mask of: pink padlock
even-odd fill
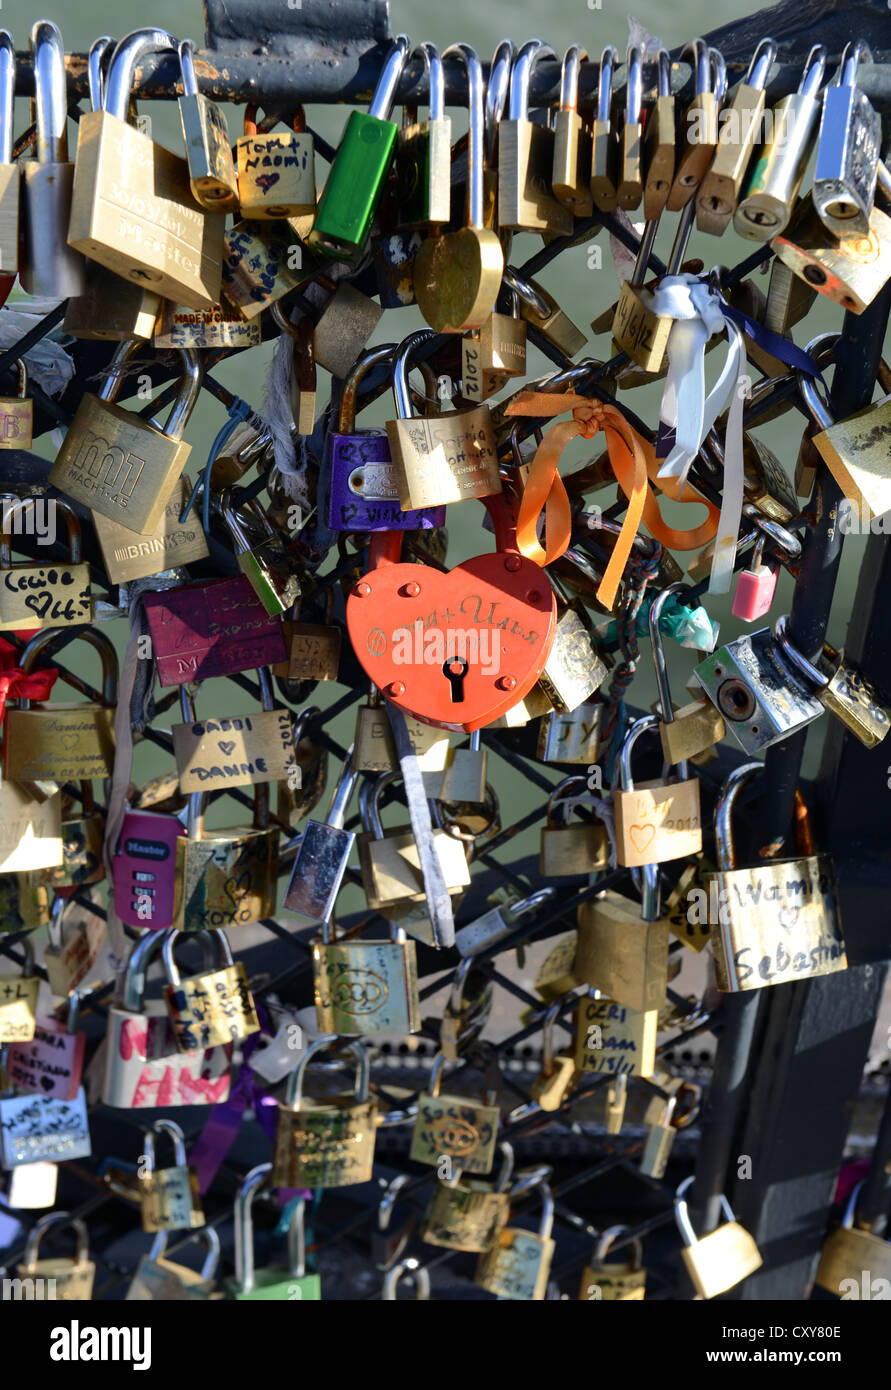
[[[769,610],[772,604],[778,581],[779,565],[775,562],[773,567],[763,563],[765,537],[759,534],[754,547],[751,566],[740,572],[732,604],[732,615],[746,622],[751,622],[764,616]]]

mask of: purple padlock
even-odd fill
[[[370,368],[391,359],[396,345],[388,344],[371,348],[361,355],[344,383],[337,431],[329,431],[326,442],[326,458],[329,483],[326,514],[327,524],[331,529],[358,532],[401,530],[430,530],[445,525],[445,505],[406,511],[401,509],[396,470],[391,458],[388,438],[384,429],[355,431],[356,400],[361,379]]]

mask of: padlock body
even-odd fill
[[[273,303],[307,282],[321,268],[297,241],[297,235],[289,222],[241,220],[225,233],[222,293],[249,320],[254,320]]]
[[[290,1275],[286,1269],[271,1267],[254,1271],[254,1285],[249,1291],[240,1291],[234,1279],[227,1281],[229,1296],[236,1301],[321,1301],[321,1282],[319,1274],[312,1274],[300,1276]]]
[[[474,1282],[491,1293],[508,1300],[536,1301],[544,1299],[556,1242],[518,1228],[506,1227],[498,1231],[491,1250],[481,1254],[474,1277]]]
[[[161,686],[173,686],[273,664],[285,659],[286,651],[280,623],[266,612],[244,575],[231,577],[146,595],[144,605],[159,679]]]
[[[617,790],[614,795],[618,862],[626,867],[651,864],[699,853],[702,847],[699,787],[697,778],[670,783],[659,782],[636,783],[632,791]]]
[[[400,130],[396,152],[397,199],[397,227],[408,229],[448,223],[450,218],[451,168],[451,119],[443,118],[413,124]]]
[[[131,1109],[217,1104],[229,1098],[232,1043],[190,1053],[178,1052],[170,1019],[164,1004],[148,1000],[139,1014],[112,1006],[109,1012],[108,1033],[104,1048],[101,1100],[108,1106]]]
[[[736,1222],[732,1221],[722,1225],[689,1247],[685,1246],[681,1251],[684,1264],[697,1293],[704,1299],[711,1299],[735,1286],[761,1266],[763,1261],[751,1235]]]
[[[164,994],[171,1019],[176,1047],[183,1052],[195,1052],[226,1044],[259,1031],[260,1027],[243,963],[239,961],[220,969],[183,979],[179,985],[165,985]]]
[[[815,1278],[815,1284],[831,1293],[840,1296],[874,1298],[878,1296],[873,1290],[881,1279],[891,1286],[891,1243],[867,1230],[842,1226],[831,1232],[823,1247]]]
[[[491,1247],[500,1228],[506,1225],[509,1213],[509,1200],[507,1192],[496,1192],[487,1184],[461,1181],[455,1184],[436,1183],[421,1229],[421,1236],[426,1243],[451,1249],[482,1253]]]
[[[9,708],[6,717],[5,777],[22,782],[48,780],[58,782],[101,780],[110,776],[114,757],[114,709],[89,702],[78,704],[49,702],[33,704],[29,709]]]
[[[374,941],[363,940],[313,944],[314,991],[319,1029],[324,1032],[351,1035],[417,1032],[420,1026],[415,942]]]
[[[17,629],[90,623],[92,619],[89,565],[85,563],[67,564],[62,562],[49,564],[14,565],[11,569],[0,569],[0,631]],[[6,444],[0,436],[0,447],[30,447],[14,437]],[[4,429],[4,411],[10,403],[0,399],[0,432]]]
[[[304,1100],[298,1109],[280,1103],[273,1161],[273,1185],[284,1187],[306,1187],[311,1189],[346,1186],[368,1182],[372,1177],[375,1137],[375,1107],[372,1101],[358,1102],[349,1097],[318,1102]]]
[[[96,1268],[94,1263],[87,1260],[78,1264],[75,1260],[63,1257],[39,1259],[30,1265],[19,1264],[16,1268],[16,1275],[21,1280],[28,1280],[32,1290],[29,1296],[38,1300],[89,1301],[92,1297]]]
[[[640,1013],[662,1007],[666,997],[668,962],[668,926],[660,922],[644,922],[633,904],[616,892],[609,891],[598,897],[584,902],[579,909],[578,945],[572,973],[578,980],[595,987],[612,999]]]
[[[192,195],[201,206],[216,212],[236,211],[239,205],[238,184],[225,115],[217,104],[201,93],[180,96],[178,103],[188,164],[189,178]]]
[[[443,416],[398,420],[387,424],[391,455],[397,474],[400,505],[406,509],[432,507],[469,498],[489,496],[500,490],[494,433],[488,406],[480,405],[471,410],[450,412]]]
[[[24,166],[23,218],[24,252],[21,273],[22,286],[28,294],[63,299],[84,294],[86,263],[83,252],[86,248],[70,244],[70,220],[74,212],[73,197],[77,185],[76,166],[71,163],[43,163],[28,160]],[[4,274],[9,274],[16,267],[17,257],[0,267]]]
[[[42,1161],[61,1162],[89,1156],[91,1149],[85,1093],[81,1086],[73,1100],[55,1099],[47,1096],[30,1094],[0,1099],[0,1162],[3,1168],[10,1169],[18,1165]]]
[[[369,906],[374,910],[406,902],[423,900],[425,896],[418,849],[412,830],[385,833],[383,840],[368,833],[359,835],[357,842],[364,885]],[[433,845],[447,889],[451,891],[470,885],[470,874],[463,843],[444,831],[433,831]]]
[[[327,522],[332,529],[355,532],[397,530],[432,529],[445,524],[445,506],[403,510],[399,498],[399,473],[391,459],[389,439],[384,430],[368,430],[346,435],[330,432],[327,437],[326,448],[330,462]]]
[[[557,711],[543,716],[540,723],[537,750],[538,758],[547,762],[589,765],[596,764],[599,755],[603,705],[590,702],[583,702],[568,713]]]
[[[506,230],[547,231],[562,236],[571,234],[573,227],[573,213],[555,198],[551,190],[554,150],[554,131],[527,119],[502,119],[499,126],[498,224]]]
[[[609,859],[609,842],[606,827],[602,823],[590,824],[575,822],[565,826],[550,826],[543,828],[541,834],[540,871],[545,878],[565,877],[596,872],[607,868]]]
[[[778,576],[778,570],[771,570],[767,565],[760,565],[755,569],[746,569],[739,574],[732,606],[732,615],[746,622],[750,622],[764,616],[770,610],[775,592]]]
[[[141,1208],[143,1230],[151,1232],[159,1231],[197,1228],[206,1224],[202,1207],[197,1174],[184,1165],[146,1172],[142,1177]]]
[[[320,199],[313,228],[308,239],[309,250],[328,257],[347,260],[353,257],[365,243],[393,156],[398,132],[397,124],[354,110],[351,114]]]
[[[442,1156],[448,1157],[464,1172],[485,1174],[490,1172],[494,1161],[500,1114],[496,1106],[483,1105],[464,1096],[422,1094],[419,1099],[410,1152],[412,1161],[438,1166]]]
[[[854,314],[861,314],[880,291],[891,273],[891,219],[874,205],[870,214],[868,234],[853,233],[837,236],[827,230],[816,214],[811,196],[807,195],[798,204],[787,227],[771,241],[770,245],[780,259],[798,276],[820,293]]]
[[[259,829],[245,826],[218,832],[206,832],[199,840],[179,836],[176,842],[171,925],[179,930],[194,931],[241,926],[274,916],[278,906],[277,887],[279,828]]]
[[[588,1072],[650,1076],[655,1066],[655,1045],[658,1011],[654,1009],[641,1013],[607,998],[597,1000],[586,998],[581,1001],[577,1016],[576,1039],[576,1066],[579,1071]]]
[[[718,649],[694,670],[696,679],[724,717],[726,727],[748,753],[757,753],[781,740],[791,731],[802,728],[819,716],[824,709],[810,687],[785,658],[770,629],[766,628],[740,637]]]

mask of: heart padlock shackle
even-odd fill
[[[198,1176],[188,1165],[183,1131],[179,1125],[169,1120],[156,1120],[152,1128],[144,1131],[142,1165],[139,1170],[142,1184],[140,1196],[143,1230],[150,1232],[204,1227],[205,1220],[198,1183]],[[170,1135],[172,1141],[174,1162],[171,1167],[156,1168],[155,1134]]]
[[[311,1189],[346,1186],[370,1181],[372,1177],[376,1131],[375,1102],[370,1096],[370,1073],[368,1056],[364,1045],[358,1041],[344,1042],[340,1037],[328,1035],[312,1042],[288,1078],[285,1099],[279,1103],[272,1178],[273,1185],[286,1188],[307,1187]],[[356,1081],[353,1093],[309,1101],[303,1095],[305,1072],[310,1061],[319,1051],[337,1046],[351,1052],[357,1063]]]
[[[516,506],[500,494],[482,499],[493,520],[497,548],[495,553],[475,557],[445,573],[398,560],[402,539],[396,532],[372,537],[369,554],[372,567],[348,596],[346,608],[347,623],[354,649],[370,679],[393,704],[426,724],[469,733],[493,722],[527,695],[539,679],[553,644],[556,622],[556,599],[544,571],[516,549]]]
[[[205,969],[197,975],[182,978],[174,960],[174,948],[183,935],[173,930],[164,933],[161,952],[164,971],[168,982],[163,991],[171,1021],[176,1045],[181,1052],[194,1052],[233,1042],[261,1031],[243,962],[234,962],[226,933],[219,929],[212,929],[207,935],[215,945],[217,960],[215,968]]]
[[[234,1210],[234,1278],[226,1282],[229,1293],[236,1301],[253,1300],[269,1301],[280,1300],[317,1301],[321,1299],[320,1275],[306,1273],[305,1199],[294,1200],[287,1233],[287,1267],[274,1266],[257,1269],[255,1265],[254,1236],[252,1214],[254,1199],[261,1189],[272,1189],[273,1163],[267,1162],[257,1166],[247,1173],[237,1192]]]

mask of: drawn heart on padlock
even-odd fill
[[[226,741],[220,740],[218,742],[218,746],[221,752],[226,756],[230,756],[236,747],[236,741]]]
[[[482,499],[492,518],[498,547],[495,553],[473,557],[446,573],[412,563],[399,563],[401,532],[375,532],[370,543],[371,570],[353,588],[346,605],[347,624],[353,647],[365,671],[388,700],[424,723],[468,733],[492,723],[527,695],[541,675],[553,644],[556,619],[556,602],[545,571],[515,550],[515,505],[500,495]]]
[[[255,184],[266,193],[280,181],[280,173],[267,173],[269,174],[258,175],[255,180]]]
[[[642,825],[630,825],[629,830],[629,837],[635,850],[640,853],[646,850],[652,842],[656,834],[656,826],[650,823]]]
[[[777,915],[779,924],[786,931],[792,930],[796,926],[801,908],[797,905],[787,905],[779,910]]]

